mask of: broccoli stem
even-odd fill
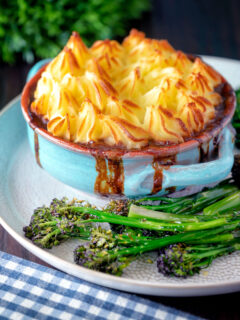
[[[210,205],[221,199],[230,195],[238,190],[236,186],[232,184],[226,185],[228,184],[221,184],[216,187],[199,193],[194,196],[183,197],[179,200],[167,203],[168,204],[152,205],[141,205],[146,208],[150,209],[173,213],[184,214],[188,214],[190,215],[202,211],[205,207]],[[176,197],[171,199],[177,199]]]
[[[86,213],[97,216],[101,219],[93,219],[81,221],[78,222],[81,224],[89,222],[105,222],[139,228],[152,230],[169,231],[177,232],[190,231],[194,231],[208,229],[218,227],[223,225],[228,222],[228,218],[222,217],[224,218],[214,219],[209,221],[199,222],[180,223],[178,222],[174,223],[158,221],[158,222],[150,220],[146,218],[142,220],[128,217],[120,216],[91,208],[81,207],[69,207],[69,209],[79,213]]]
[[[151,210],[144,208],[146,207],[137,206],[132,204],[129,209],[128,217],[140,219],[147,219],[153,221],[164,221],[174,223],[186,223],[199,222],[212,220],[220,218],[230,218],[234,215],[229,213],[228,213],[220,215],[218,213],[214,215],[209,216],[203,215],[193,215],[175,214],[158,211]]]
[[[221,246],[218,248],[212,247],[214,248],[204,247],[200,248],[196,247],[189,247],[188,249],[190,252],[192,248],[193,253],[189,253],[187,254],[189,261],[192,261],[192,264],[193,268],[202,267],[200,268],[207,267],[208,267],[212,260],[216,258],[225,254],[240,250],[240,244],[238,243],[234,243],[230,244],[225,244]]]
[[[155,201],[161,201],[161,203],[168,204],[176,203],[182,201],[187,198],[187,196],[174,198],[170,197],[158,196],[154,196],[150,197],[146,197],[135,200],[134,201],[135,204],[141,204],[143,202],[150,201],[154,202]]]
[[[101,264],[105,262],[110,262],[125,256],[135,256],[141,254],[145,252],[152,251],[177,243],[200,239],[213,236],[227,230],[229,226],[223,226],[218,228],[196,232],[181,233],[174,235],[154,240],[146,240],[146,242],[142,244],[122,249],[117,249],[106,251],[96,255],[93,261],[89,264],[88,262],[88,267],[95,269],[95,265]],[[236,223],[235,226],[236,228]]]
[[[206,215],[211,215],[216,213],[216,212],[220,214],[231,210],[236,210],[240,208],[240,191],[237,192],[213,204],[205,208],[204,207],[203,214]]]
[[[203,244],[216,243],[220,243],[229,242],[233,240],[238,239],[240,238],[240,233],[238,230],[237,232],[221,234],[213,237],[209,237],[205,239],[197,240],[195,240],[188,243],[195,244]],[[236,227],[233,227],[233,231],[235,228]]]
[[[147,207],[137,206],[133,204],[132,203],[129,210],[128,217],[141,219],[145,218],[149,219],[166,221],[173,222],[199,222],[199,220],[197,216],[181,215],[169,213],[147,209],[145,208]]]
[[[56,220],[54,221],[49,221],[37,224],[39,225],[37,226],[41,229],[49,226],[56,226],[58,222]]]
[[[198,222],[207,221],[220,218],[232,218],[234,214],[230,213],[223,214],[219,215],[217,212],[215,215],[208,216],[204,215],[195,215],[173,214],[169,212],[164,212],[151,210],[141,207],[132,204],[129,209],[128,217],[138,219],[146,219],[154,221],[164,221],[174,223],[182,223],[186,222],[187,223]]]
[[[53,244],[54,243],[50,241],[62,232],[61,231],[60,229],[56,229],[51,232],[50,232],[44,236],[44,237],[40,239],[36,239],[34,242],[42,248],[51,248]]]

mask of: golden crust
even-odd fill
[[[102,142],[108,145],[123,146],[129,149],[134,148],[140,148],[152,141],[159,143],[178,143],[183,142],[185,138],[204,129],[207,123],[215,117],[215,107],[221,103],[221,96],[213,90],[222,82],[221,76],[197,57],[193,63],[183,52],[174,50],[166,40],[157,40],[145,38],[145,34],[134,29],[130,33],[121,44],[113,40],[96,41],[90,49],[86,47],[78,34],[74,32],[62,52],[49,64],[38,82],[31,107],[31,111],[44,118],[48,122],[47,127],[48,131],[54,135],[77,143]]]

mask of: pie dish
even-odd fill
[[[20,97],[16,97],[2,112],[0,118],[0,127],[2,139],[1,144],[1,155],[0,169],[2,178],[0,184],[1,206],[0,223],[15,239],[36,256],[56,268],[82,279],[101,285],[113,288],[141,294],[168,296],[196,296],[228,293],[240,290],[240,264],[239,253],[220,258],[211,265],[206,272],[187,279],[176,279],[166,278],[156,271],[156,265],[146,263],[146,259],[132,263],[124,277],[116,277],[80,267],[73,262],[72,253],[77,244],[67,242],[49,251],[37,247],[23,236],[22,227],[29,223],[34,207],[49,203],[55,197],[60,198],[66,195],[70,200],[74,197],[87,200],[101,207],[105,205],[107,199],[102,198],[82,192],[58,181],[36,164],[28,144],[26,125],[21,113]],[[240,87],[239,71],[240,61],[214,57],[204,57],[203,59],[220,71],[236,89]],[[39,64],[29,73],[29,78],[39,68]],[[40,63],[46,64],[46,60]],[[39,152],[41,158],[41,148]]]
[[[233,134],[228,126],[235,110],[235,97],[233,89],[221,75],[206,64],[198,57],[191,57],[175,50],[164,40],[159,41],[145,38],[143,34],[135,30],[121,44],[108,40],[96,42],[90,50],[86,48],[75,32],[64,49],[52,62],[37,70],[39,65],[34,68],[36,74],[25,86],[22,97],[22,111],[28,124],[29,140],[38,164],[58,179],[78,189],[103,195],[115,195],[138,196],[161,193],[189,185],[210,183],[222,179],[230,172],[233,161]]]

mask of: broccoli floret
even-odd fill
[[[167,276],[183,277],[184,278],[198,274],[202,268],[208,267],[214,259],[225,254],[227,254],[240,249],[240,243],[232,243],[213,245],[209,244],[192,246],[182,243],[174,244],[160,250],[159,255],[157,261],[157,267],[159,272]],[[239,242],[239,239],[235,241]]]
[[[124,240],[122,237],[117,237],[109,230],[105,230],[100,227],[92,230],[91,240],[86,243],[79,245],[74,251],[74,260],[78,265],[83,266],[87,268],[99,271],[116,275],[121,275],[122,271],[129,263],[131,259],[127,259],[126,257],[119,258],[115,253],[125,244],[128,245],[128,241],[131,242],[130,238]]]
[[[86,208],[90,207],[88,203],[80,201],[74,201],[68,202],[67,198],[60,199],[53,199],[49,207],[45,206],[40,207],[34,210],[31,220],[29,225],[24,227],[23,231],[26,237],[30,239],[37,245],[43,248],[51,248],[54,246],[58,245],[67,239],[75,237],[88,238],[90,234],[89,225],[83,225],[79,226],[81,221],[89,219],[90,215],[85,213],[73,212],[71,209],[73,205],[86,207]]]

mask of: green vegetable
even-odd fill
[[[233,223],[232,233],[226,233],[204,239],[190,241],[191,244],[207,244],[212,243],[210,244],[219,243],[226,243],[231,241],[237,238],[239,239],[240,237],[240,232],[239,230],[235,230],[234,231],[235,227]],[[230,230],[231,229],[227,230],[230,231]]]
[[[204,208],[209,205],[229,195],[230,195],[238,190],[237,186],[227,181],[228,183],[225,182],[221,183],[214,188],[206,189],[201,192],[194,195],[184,197],[180,198],[171,198],[171,201],[167,202],[163,201],[158,205],[152,204],[148,205],[140,204],[148,209],[151,209],[166,212],[182,214],[194,214],[200,212]],[[138,202],[143,203],[139,199]],[[152,201],[155,200],[153,196]]]
[[[203,213],[206,215],[210,215],[218,213],[220,214],[224,212],[231,211],[235,210],[240,209],[240,191],[237,192],[213,204],[205,208],[204,207]]]
[[[129,210],[128,217],[133,218],[144,219],[144,218],[153,220],[158,221],[164,221],[177,223],[182,222],[199,222],[199,218],[196,216],[182,215],[163,212],[147,209],[143,206],[137,206],[133,204],[132,203]]]
[[[113,252],[124,248],[127,250],[131,247],[142,245],[151,239],[147,237],[136,236],[130,235],[132,236],[114,234],[111,230],[105,230],[100,227],[96,228],[93,228],[91,234],[91,238],[89,242],[79,245],[74,251],[74,261],[78,264],[89,268],[108,273],[117,275],[121,275],[122,271],[136,256],[127,257],[127,255],[120,257],[119,255],[116,259],[111,256],[109,259],[102,260],[102,256],[107,257],[108,254]],[[97,255],[101,261],[96,261]]]
[[[174,223],[186,223],[201,222],[208,221],[220,218],[231,218],[235,215],[231,212],[228,212],[228,210],[225,210],[226,212],[223,214],[219,214],[224,211],[223,207],[220,212],[216,210],[214,213],[211,209],[211,216],[207,215],[191,215],[175,214],[162,212],[146,209],[145,207],[137,206],[132,204],[130,207],[128,217],[133,218],[141,219],[145,219],[157,222],[157,221],[162,222],[162,221]],[[231,207],[235,208],[240,205],[240,200],[235,200],[236,206],[232,202]],[[226,207],[226,209],[229,207],[229,203],[228,202],[228,206],[224,206]],[[205,209],[210,208],[211,208],[211,206],[210,206]],[[217,204],[221,201],[217,202],[215,203]],[[217,206],[218,210],[219,206]]]
[[[210,216],[206,221],[202,221],[199,215],[194,222],[190,216],[188,221],[187,216],[181,221],[178,214],[176,220],[173,220],[173,215],[171,215],[173,221],[170,221],[162,215],[160,220],[152,219],[151,212],[149,212],[150,218],[145,215],[141,216],[141,219],[122,216],[93,208],[86,204],[71,203],[67,203],[65,199],[61,200],[54,199],[50,206],[51,207],[43,207],[36,209],[30,223],[30,225],[24,228],[25,236],[31,239],[36,244],[42,247],[50,248],[54,245],[58,245],[63,241],[73,237],[85,238],[85,239],[89,237],[92,223],[96,222],[101,223],[105,222],[135,228],[160,231],[169,232],[184,232],[204,230],[226,225],[233,220],[240,220],[234,213],[232,215]],[[240,198],[238,197],[234,204],[235,206],[239,206]],[[148,211],[144,208],[144,212]]]
[[[3,62],[14,63],[17,59],[21,58],[29,63],[33,62],[35,58],[48,58],[56,56],[64,46],[72,31],[78,31],[87,45],[98,39],[112,38],[125,35],[126,31],[129,27],[129,22],[140,17],[142,13],[150,8],[150,0],[119,0],[115,1],[107,0],[95,0],[81,1],[61,0],[55,1],[47,0],[43,1],[39,0],[13,0],[0,3],[0,56]]]
[[[74,255],[75,260],[79,265],[103,272],[120,275],[125,267],[138,256],[146,252],[164,248],[158,260],[158,269],[166,275],[185,276],[192,275],[200,271],[200,269],[209,265],[211,261],[219,256],[239,250],[240,228],[240,216],[238,211],[240,207],[240,192],[230,180],[226,180],[214,188],[205,190],[195,195],[179,198],[157,197],[151,198],[151,205],[148,205],[150,199],[111,201],[108,206],[100,210],[83,201],[74,200],[70,202],[65,198],[61,200],[53,199],[49,207],[45,206],[36,209],[28,226],[24,227],[25,236],[32,240],[35,244],[44,248],[51,248],[71,238],[77,238],[87,241],[76,248]],[[110,224],[112,230],[103,230],[101,224],[106,222]],[[239,163],[235,163],[237,170]],[[116,230],[113,226],[117,226]]]
[[[71,212],[68,208],[77,203],[72,202],[68,203],[66,198],[61,199],[63,200],[53,199],[49,207],[45,206],[35,209],[33,214],[29,225],[24,227],[23,229],[25,236],[33,241],[37,245],[43,248],[52,248],[52,247],[60,244],[70,238],[74,238],[79,237],[82,239],[88,239],[90,235],[90,231],[89,226],[85,225],[80,227],[75,222],[78,221],[79,217]],[[87,219],[88,216],[81,215],[81,220]],[[64,208],[64,210],[60,212],[60,208]],[[78,202],[77,205],[82,205]],[[89,205],[83,203],[83,205]]]
[[[213,260],[220,256],[234,252],[240,250],[240,240],[238,239],[231,243],[227,243],[215,245],[194,245],[196,246],[186,245],[181,243],[170,246],[163,249],[160,252],[157,262],[158,271],[163,274],[169,276],[181,277],[185,278],[188,276],[192,276],[197,273],[203,268],[207,267],[211,264]]]
[[[240,154],[236,154],[234,157],[234,164],[232,170],[232,176],[235,182],[238,186],[239,188],[240,186]]]
[[[237,135],[236,133],[236,138],[235,142],[237,147],[240,147],[240,87],[239,89],[235,91],[237,100],[237,104],[235,112],[232,123],[234,128],[236,129]]]
[[[74,252],[74,258],[76,263],[80,265],[91,269],[109,273],[119,275],[121,275],[122,271],[132,260],[136,256],[145,252],[156,250],[165,247],[167,247],[172,244],[194,240],[199,240],[219,234],[229,229],[230,225],[213,229],[196,232],[179,233],[179,234],[164,237],[160,239],[146,239],[146,241],[141,244],[135,244],[131,246],[118,245],[118,243],[114,241],[109,247],[100,248],[97,244],[96,240],[86,243],[77,247]],[[131,236],[126,244],[132,243]],[[235,224],[235,229],[240,224]],[[233,249],[229,250],[228,252],[234,251]]]

